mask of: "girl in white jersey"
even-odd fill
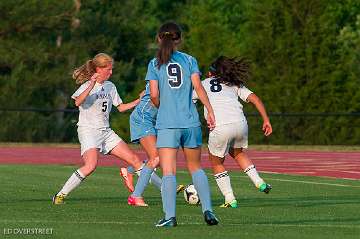
[[[237,208],[237,203],[231,185],[229,176],[223,164],[226,154],[230,154],[249,177],[257,188],[261,191],[267,193],[271,190],[271,186],[265,183],[259,176],[254,165],[247,155],[244,151],[248,146],[248,127],[247,122],[242,110],[243,106],[238,100],[239,96],[243,102],[254,104],[263,119],[263,124],[262,128],[265,136],[269,136],[272,132],[272,128],[264,106],[261,100],[251,91],[244,86],[249,76],[249,62],[243,58],[229,58],[222,56],[214,61],[210,68],[210,77],[201,82],[207,93],[215,114],[216,122],[216,126],[214,130],[209,133],[208,150],[209,148],[209,156],[212,166],[215,179],[220,190],[225,198],[225,203],[220,207],[228,207]],[[204,108],[205,118],[208,112]]]
[[[138,157],[118,135],[110,128],[109,120],[112,104],[121,112],[134,108],[140,101],[140,99],[127,103],[123,103],[118,93],[114,84],[107,79],[112,75],[113,59],[106,54],[100,53],[73,72],[73,77],[78,84],[82,84],[76,92],[71,96],[75,101],[75,105],[79,108],[78,135],[81,146],[81,155],[84,161],[84,165],[73,173],[62,188],[53,198],[53,204],[63,204],[65,197],[96,169],[99,152],[103,154],[111,154],[125,161],[133,166],[137,171],[141,171],[142,162]]]

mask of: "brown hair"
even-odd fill
[[[176,23],[172,22],[168,22],[168,23],[163,24],[159,29],[157,36],[162,41],[159,41],[159,48],[156,56],[158,69],[163,64],[164,64],[168,63],[175,48],[181,41],[181,29]]]
[[[239,57],[229,58],[225,56],[220,56],[211,64],[210,69],[211,75],[219,79],[220,82],[230,86],[239,86],[243,85],[247,82],[251,75],[250,68],[250,62],[247,58]]]
[[[104,53],[98,53],[93,59],[89,60],[84,64],[81,66],[75,69],[73,73],[72,78],[75,79],[77,84],[81,84],[86,81],[90,79],[93,74],[96,73],[96,67],[104,68],[113,63],[113,58],[108,55]]]

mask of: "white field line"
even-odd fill
[[[1,223],[31,223],[62,224],[103,224],[126,225],[149,225],[152,223],[141,221],[143,222],[115,221],[68,221],[48,220],[0,220]],[[227,222],[223,225],[230,226],[255,226],[278,227],[328,227],[351,228],[360,228],[360,225],[335,224],[277,224],[271,223],[267,224],[251,223],[229,223]],[[195,222],[181,222],[177,224],[184,225],[207,225],[202,222]]]
[[[269,180],[276,181],[286,182],[299,183],[309,184],[316,185],[336,186],[339,187],[347,187],[360,188],[360,185],[351,185],[343,184],[331,183],[315,182],[311,181],[295,180],[283,179],[269,178]],[[232,175],[230,176],[233,177],[241,177],[248,178],[248,176]]]
[[[339,187],[345,187],[360,188],[360,185],[353,185],[343,184],[333,183],[315,182],[311,181],[295,180],[285,179],[269,178],[269,180],[276,181],[287,182],[296,183],[300,183],[316,185],[336,186]],[[238,175],[231,175],[232,178],[237,178],[235,177],[242,178],[248,178],[248,176]],[[280,173],[264,171],[261,171],[265,173],[280,174]],[[188,174],[188,172],[177,172],[177,174]]]

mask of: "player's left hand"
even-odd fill
[[[215,116],[213,112],[208,112],[207,119],[207,124],[210,131],[211,131],[215,128],[216,124],[215,120]]]
[[[95,83],[99,77],[101,75],[97,73],[95,73],[91,76],[90,81],[94,83]]]
[[[264,130],[264,135],[267,136],[269,136],[272,132],[272,127],[270,122],[268,121],[264,121],[262,128],[263,132]]]

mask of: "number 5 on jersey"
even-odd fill
[[[107,110],[108,105],[106,104],[109,102],[105,101],[102,103],[102,112],[106,112]]]
[[[167,66],[167,74],[169,78],[168,79],[168,83],[171,88],[180,88],[182,84],[182,74],[181,65],[177,63],[169,63]]]

